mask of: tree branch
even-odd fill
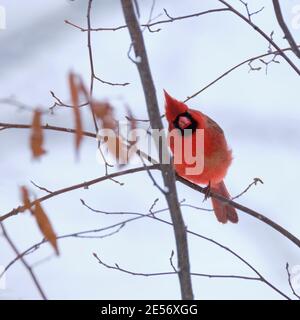
[[[284,32],[285,38],[288,42],[290,45],[292,50],[297,57],[300,58],[300,51],[294,39],[285,22],[281,11],[280,4],[278,0],[273,0],[273,5],[277,20],[283,32]]]
[[[275,55],[275,56],[280,54],[280,52],[284,52],[289,51],[292,49],[290,48],[283,48],[285,49],[281,49],[281,51],[274,51],[263,54],[253,57],[247,59],[243,61],[229,69],[207,85],[195,93],[187,97],[184,101],[185,102],[195,97],[201,93],[220,80],[232,72],[240,67],[245,64],[248,64],[256,60],[266,57],[270,55]],[[300,45],[297,45],[298,48],[300,48]]]
[[[289,263],[286,263],[286,269],[288,277],[288,282],[291,289],[294,295],[300,300],[300,295],[297,294],[294,288],[291,280],[291,276],[289,268]]]
[[[284,228],[262,214],[256,211],[242,205],[236,202],[223,197],[211,191],[211,197],[216,197],[219,201],[225,202],[231,205],[237,209],[261,221],[278,232],[296,245],[300,248],[300,239],[299,239]],[[193,183],[177,175],[175,179],[196,191],[205,194],[205,189],[200,186]],[[30,129],[32,125],[18,124],[0,123],[0,130],[15,128],[18,129]],[[54,126],[46,125],[41,127],[47,130],[56,131],[75,134],[77,132],[73,129]],[[158,162],[150,156],[141,151],[142,150],[137,149],[136,152],[145,159],[155,165],[158,165]],[[3,221],[11,216],[20,213],[14,209],[6,214],[0,216],[0,221]],[[117,175],[113,174],[100,178],[99,177],[99,182],[107,179],[111,179]],[[83,135],[92,138],[96,138],[96,134],[89,132],[83,132]],[[76,186],[71,186],[73,187],[65,188],[71,191],[76,189]],[[128,171],[127,170],[119,172],[120,177],[123,173]],[[85,183],[91,183],[95,180],[92,180]],[[84,186],[84,182],[80,187]],[[141,172],[142,168],[139,168]],[[144,170],[148,170],[145,167]]]
[[[91,23],[91,12],[92,4],[93,0],[89,0],[88,4],[87,15],[87,28],[86,30],[88,34],[87,38],[87,42],[89,54],[90,66],[91,72],[90,91],[90,95],[92,99],[92,97],[93,87],[95,79],[104,84],[107,84],[113,86],[125,86],[130,84],[128,82],[122,83],[115,83],[103,80],[97,76],[96,75],[94,67],[93,58],[92,46],[91,33],[92,28]]]
[[[183,299],[193,299],[192,282],[191,283],[189,256],[186,229],[182,216],[178,200],[176,187],[174,170],[170,164],[162,164],[162,151],[167,152],[164,136],[161,140],[164,148],[161,152],[161,144],[157,142],[157,148],[159,152],[160,166],[165,186],[168,191],[164,194],[169,207],[174,229],[177,252],[179,269],[178,273],[181,289],[181,294]],[[143,88],[147,106],[150,122],[152,128],[162,130],[163,128],[158,105],[155,88],[153,82],[143,37],[139,24],[135,15],[134,8],[131,0],[121,0],[125,20],[128,27],[136,57],[140,57],[140,62],[136,63],[139,73]]]
[[[47,300],[47,298],[38,280],[29,264],[28,264],[24,258],[19,252],[16,246],[8,234],[4,225],[2,221],[0,219],[0,224],[2,231],[4,237],[16,255],[20,259],[22,263],[29,273],[35,285],[43,300]],[[3,274],[0,274],[0,279],[2,275]]]
[[[275,42],[261,29],[250,20],[225,1],[223,0],[218,0],[224,5],[231,10],[231,12],[235,14],[248,24],[272,45],[286,61],[295,71],[298,75],[300,75],[300,71],[290,58],[287,56]]]
[[[291,241],[297,246],[300,248],[300,239],[299,239],[281,226],[265,216],[260,213],[256,211],[246,207],[232,200],[226,198],[214,192],[210,192],[210,196],[230,205],[234,207],[263,222],[280,233]],[[183,183],[191,188],[204,194],[205,194],[206,190],[206,189],[187,180],[177,175],[177,180]]]
[[[165,8],[164,11],[168,19],[166,19],[150,23],[145,23],[141,24],[142,27],[146,27],[150,32],[158,32],[162,29],[151,30],[151,27],[156,26],[162,24],[171,23],[175,21],[187,19],[197,17],[208,14],[218,12],[230,11],[229,10],[228,8],[215,8],[217,9],[212,9],[183,16],[173,17],[171,17]],[[90,31],[116,31],[124,29],[128,28],[127,27],[127,25],[120,25],[122,26],[112,27],[108,27],[90,28]],[[65,23],[70,25],[78,29],[83,32],[87,32],[89,29],[81,27],[65,19]]]
[[[95,253],[93,253],[93,255],[96,259],[100,265],[104,266],[106,268],[115,270],[128,274],[135,276],[151,277],[156,276],[176,275],[178,273],[177,271],[155,272],[150,273],[136,272],[125,269],[121,267],[117,264],[113,265],[110,265],[106,263]],[[200,273],[191,272],[191,275],[200,277],[209,278],[237,279],[250,280],[259,281],[262,280],[258,277],[254,277],[235,275],[210,274]]]
[[[172,223],[156,216],[160,213],[167,212],[168,208],[164,209],[160,209],[147,214],[140,213],[136,212],[109,212],[101,210],[94,209],[89,206],[82,200],[82,204],[86,207],[93,212],[98,213],[112,215],[133,215],[133,218],[126,219],[122,221],[109,226],[96,229],[67,234],[66,235],[58,236],[57,239],[63,239],[72,237],[78,238],[93,233],[97,233],[105,231],[112,229],[118,228],[117,230],[123,227],[129,223],[145,218],[149,218],[156,221],[173,227]],[[237,253],[228,247],[212,239],[187,229],[188,234],[209,242],[216,246],[217,246],[224,250],[237,259],[245,265],[257,275],[257,279],[268,286],[286,299],[290,300],[290,298],[266,279],[251,263],[246,260]],[[44,239],[36,244],[30,247],[19,255],[9,263],[6,267],[4,271],[6,272],[12,265],[22,257],[35,251],[42,245],[48,241]]]
[[[228,252],[239,260],[249,268],[258,276],[259,280],[268,286],[282,296],[288,300],[292,299],[284,293],[279,289],[276,287],[269,281],[251,264],[237,253],[228,247],[212,239],[187,229],[187,233],[195,236],[209,242],[214,244]],[[148,217],[168,225],[172,226],[172,223],[165,220],[156,216],[159,212],[160,213],[164,211],[164,209],[161,209],[146,215],[139,213],[135,213],[129,212],[128,214],[130,214],[137,215],[137,219],[139,217]],[[102,213],[107,214],[126,214],[125,212],[118,213],[114,212],[114,213],[105,212],[94,209],[83,203],[88,209],[93,211],[94,212]],[[290,275],[289,277],[289,284],[290,282]],[[132,218],[131,221],[134,219],[136,218]],[[171,256],[170,260],[173,257]]]
[[[91,180],[64,188],[55,191],[31,202],[29,208],[35,205],[36,201],[42,202],[59,195],[73,191],[77,189],[84,188],[85,188],[103,181],[112,179],[116,177],[133,173],[138,172],[149,170],[159,169],[159,165],[155,164],[150,166],[144,167],[139,167],[125,170],[110,174]],[[18,214],[19,213],[24,211],[24,206],[20,206],[16,208],[15,208],[9,212],[1,216],[0,217],[0,222],[10,217]],[[28,209],[27,206],[26,209]]]

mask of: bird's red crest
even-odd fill
[[[165,101],[166,117],[169,122],[173,122],[179,114],[186,112],[188,109],[188,108],[184,103],[177,100],[172,97],[164,90],[165,97]]]

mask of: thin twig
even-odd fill
[[[272,51],[272,46],[270,42],[269,41],[268,47],[268,51],[266,52],[271,53]],[[272,30],[272,33],[271,31],[270,36],[271,40],[273,40],[274,32],[274,30]]]
[[[231,199],[234,200],[242,196],[243,195],[254,185],[256,186],[258,182],[262,184],[263,184],[263,181],[259,178],[254,178],[252,183],[251,183],[240,193]]]
[[[289,263],[286,263],[286,269],[288,277],[288,282],[291,289],[294,295],[300,300],[300,295],[299,295],[296,293],[291,281],[291,275],[289,269]]]
[[[93,255],[96,259],[100,265],[104,266],[105,268],[110,269],[116,270],[121,272],[135,276],[152,277],[156,276],[177,275],[178,273],[175,268],[175,271],[145,273],[141,272],[136,272],[125,269],[119,266],[119,264],[111,265],[110,265],[106,263],[101,259],[99,257],[96,253],[93,253]],[[200,273],[191,272],[191,275],[194,276],[209,278],[216,278],[235,279],[252,280],[256,281],[260,281],[260,278],[256,277],[253,277],[234,275],[210,274]]]
[[[264,7],[263,7],[256,11],[252,12],[250,12],[249,8],[248,3],[242,0],[239,1],[245,6],[247,13],[249,21],[252,21],[252,16],[257,14],[261,12],[263,9],[264,11]]]
[[[184,101],[185,102],[197,96],[201,93],[220,80],[232,72],[245,64],[248,64],[256,60],[266,57],[270,55],[279,55],[280,52],[278,51],[274,51],[262,54],[261,54],[257,56],[249,58],[243,61],[229,69],[214,80],[198,91],[191,95],[187,97]],[[292,49],[290,48],[285,48],[280,50],[283,52],[289,51]],[[300,45],[297,46],[300,48]]]
[[[99,138],[98,143],[98,150],[102,159],[104,162],[105,170],[105,174],[108,175],[109,171],[108,173],[108,168],[110,167],[114,167],[113,165],[108,162],[105,156],[101,147],[101,141]]]
[[[277,56],[276,54],[268,61],[266,61],[262,59],[258,59],[265,65],[265,72],[266,76],[268,74],[268,70],[269,66],[271,63],[275,63],[279,64],[281,62],[277,60],[276,61]]]
[[[130,215],[139,216],[143,215],[144,217],[144,214],[138,212],[126,211],[106,211],[92,208],[91,206],[87,205],[85,201],[82,199],[80,199],[81,202],[84,207],[88,208],[91,212],[96,213],[98,213],[108,215]],[[149,214],[156,215],[154,214],[162,213],[168,211],[168,208],[154,210],[150,208],[152,210],[150,211],[149,209]],[[191,206],[193,209],[197,210],[201,209],[197,207]],[[185,206],[184,204],[180,203],[181,206]],[[156,201],[156,199],[153,204],[158,202]],[[205,211],[209,211],[207,210],[202,210]]]
[[[170,259],[169,257],[170,264],[175,273],[179,273],[178,272],[175,266],[174,265],[173,261],[174,255],[174,250],[171,251]]]
[[[231,11],[227,8],[215,8],[217,9],[212,9],[187,15],[175,17],[171,17],[167,12],[165,8],[164,11],[168,19],[166,19],[150,23],[147,23],[141,24],[141,27],[145,27],[151,32],[158,32],[162,29],[151,30],[150,28],[157,25],[171,23],[175,21],[188,19],[191,18],[197,17],[208,14],[213,13],[228,11]],[[110,27],[102,28],[104,27],[95,28],[91,28],[90,31],[116,31],[124,29],[128,28],[127,27],[127,25],[122,25],[120,26],[114,27]],[[86,28],[84,28],[77,25],[65,19],[65,23],[70,25],[78,29],[83,32],[87,32],[89,30]]]
[[[93,0],[89,0],[88,4],[87,15],[87,28],[86,30],[88,34],[87,40],[88,46],[90,65],[91,73],[90,92],[91,99],[92,97],[93,87],[94,83],[94,79],[95,79],[104,84],[107,84],[113,86],[126,86],[130,84],[128,82],[122,83],[115,83],[107,81],[104,80],[97,76],[96,76],[93,59],[92,45],[91,34],[92,27],[91,24],[91,12],[92,4]]]
[[[74,108],[74,106],[69,104],[64,103],[60,98],[56,96],[56,94],[52,91],[50,91],[51,96],[55,99],[55,100],[54,104],[50,107],[50,110],[53,110],[55,107],[60,106],[58,107]],[[79,108],[89,105],[89,102],[86,102],[79,104],[78,107]]]
[[[32,185],[33,185],[39,189],[46,192],[50,194],[53,193],[53,192],[48,189],[44,187],[40,186],[33,181],[32,180],[30,181]]]
[[[77,238],[94,239],[101,239],[109,237],[118,233],[125,227],[126,223],[123,223],[115,230],[109,233],[102,235],[84,235],[76,234],[73,236]]]
[[[248,73],[250,73],[252,71],[260,71],[261,69],[261,67],[253,67],[252,64],[253,60],[252,60],[248,62],[249,69]]]
[[[149,212],[152,213],[153,213],[153,210],[159,200],[159,198],[156,198],[149,209]]]

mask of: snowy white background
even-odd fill
[[[234,161],[225,180],[232,195],[237,194],[256,177],[260,177],[265,183],[252,189],[238,201],[270,217],[300,238],[299,186],[300,130],[299,77],[282,58],[280,64],[271,64],[267,77],[264,71],[248,73],[247,65],[237,70],[189,102],[190,106],[197,108],[216,120],[223,128],[234,154]],[[177,276],[147,278],[135,277],[104,268],[97,263],[91,252],[96,252],[105,261],[138,272],[157,272],[170,270],[169,257],[175,246],[173,233],[170,227],[148,219],[142,219],[127,226],[118,234],[101,240],[67,239],[59,241],[61,255],[37,266],[35,271],[49,299],[179,299],[180,295]],[[69,101],[67,73],[72,69],[89,81],[89,65],[85,34],[65,24],[65,18],[85,27],[86,0],[69,1],[63,0],[28,1],[2,0],[0,4],[6,8],[7,30],[0,30],[0,98],[15,95],[19,100],[32,106],[41,106],[46,109],[54,102],[48,91],[53,90],[62,100]],[[184,99],[239,62],[267,51],[268,43],[238,17],[227,11],[163,25],[161,33],[144,32],[145,39],[160,106],[163,113],[163,87],[179,99]],[[46,144],[47,154],[41,161],[33,162],[28,148],[29,131],[12,129],[0,132],[0,214],[4,214],[20,203],[19,185],[30,185],[30,180],[53,190],[104,175],[104,168],[96,161],[95,140],[85,138],[80,154],[80,162],[74,161],[74,136],[46,131]],[[269,227],[241,212],[239,225],[220,225],[211,214],[183,207],[185,223],[191,230],[212,238],[233,249],[252,264],[269,280],[291,296],[285,269],[286,262],[295,267],[300,264],[300,250]],[[43,204],[58,234],[104,227],[125,218],[93,214],[80,204],[80,197],[95,208],[109,211],[132,210],[146,213],[155,198],[160,197],[157,209],[165,207],[164,199],[144,172],[120,178],[125,187],[106,181],[87,190],[80,190],[54,198]],[[126,56],[130,42],[127,29],[122,31],[93,33],[93,48],[97,75],[109,81],[130,82],[128,87],[113,87],[96,83],[95,94],[99,99],[110,99],[116,107],[120,119],[124,119],[123,104],[127,101],[138,118],[146,118],[146,107],[136,67]],[[262,283],[240,280],[192,278],[196,299],[282,299],[279,295]],[[189,237],[189,242],[192,272],[255,275],[233,256],[203,240]],[[19,262],[7,272],[6,289],[0,291],[0,299],[40,299],[27,272]],[[32,217],[27,213],[6,220],[5,225],[21,252],[40,240],[41,236]],[[94,0],[92,19],[94,26],[116,26],[124,23],[119,0]],[[173,17],[221,6],[216,1],[169,1],[157,0],[154,15],[160,14],[165,7]],[[275,30],[274,38],[281,47],[288,47],[277,24],[272,6],[272,1],[250,1],[250,8],[256,10],[265,5],[264,11],[252,18],[268,34]],[[0,115],[1,122],[30,123],[32,114],[1,103]],[[44,121],[50,124],[73,127],[73,116],[68,109],[57,109],[54,115],[47,116]],[[178,183],[179,196],[191,204],[209,207],[210,203],[202,204],[202,195]],[[299,43],[300,29],[292,29],[293,8],[299,1],[281,1],[286,22]],[[4,239],[0,238],[0,265],[5,265],[15,257]],[[47,244],[26,258],[31,264],[52,254],[52,249]],[[147,19],[152,1],[140,1],[143,22]],[[93,131],[90,115],[86,113],[84,129]],[[243,11],[243,6],[236,0],[232,0],[231,4]],[[31,187],[38,197],[44,193]],[[289,53],[295,63],[300,63]],[[258,61],[253,66],[263,66]]]

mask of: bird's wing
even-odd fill
[[[207,125],[211,127],[212,127],[217,130],[222,134],[224,134],[223,130],[222,129],[215,121],[210,118],[211,117],[206,116],[207,118]]]

